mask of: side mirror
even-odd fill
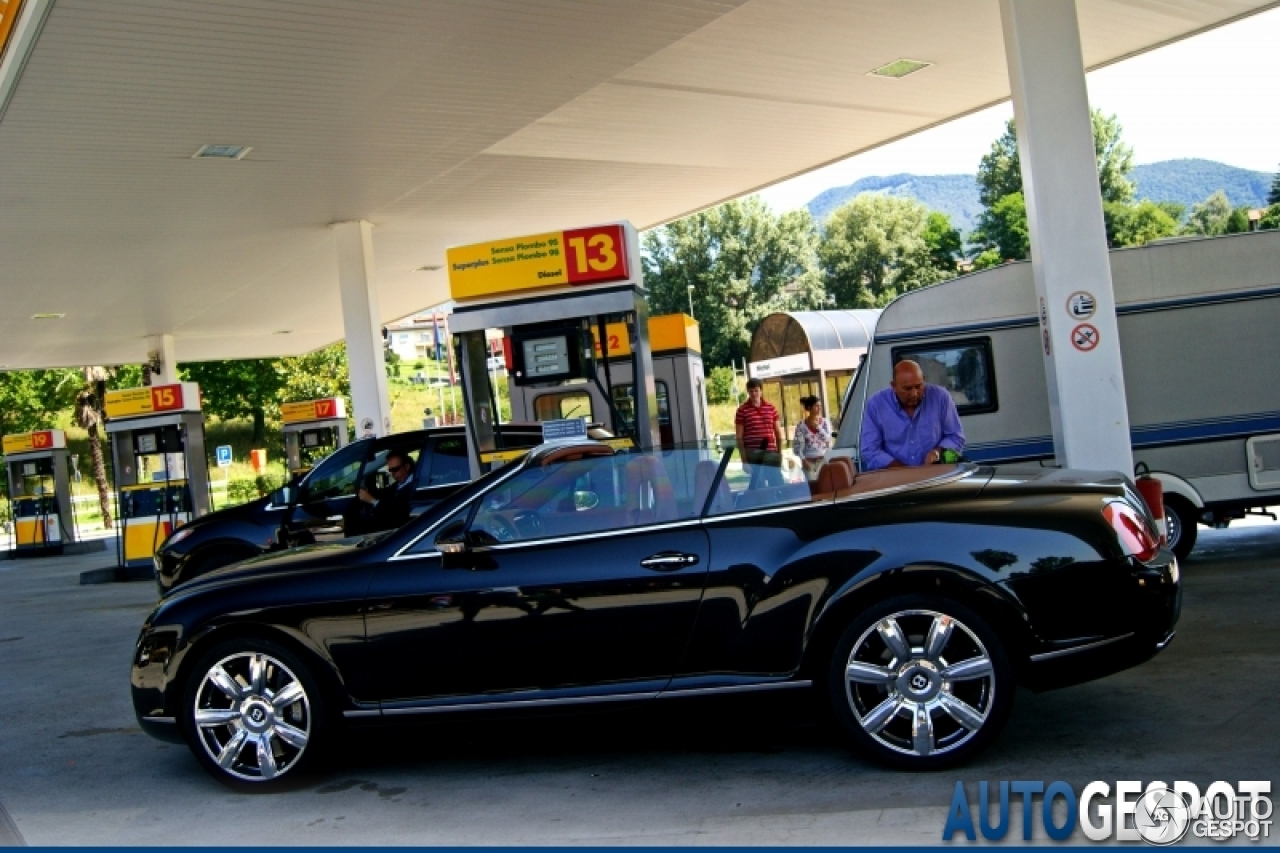
[[[472,568],[472,559],[468,552],[465,519],[449,523],[435,538],[435,546],[441,554],[443,569],[467,569]]]
[[[298,493],[297,487],[293,485],[285,485],[271,494],[271,503],[276,506],[286,507],[292,505],[296,500]]]

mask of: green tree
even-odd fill
[[[1227,233],[1227,229],[1232,212],[1232,208],[1228,199],[1223,191],[1219,190],[1200,203],[1193,206],[1182,229],[1182,233],[1209,236],[1214,236]]]
[[[180,365],[180,372],[185,380],[198,383],[201,389],[204,410],[223,419],[251,417],[253,422],[253,444],[260,445],[266,441],[266,421],[268,416],[277,417],[279,410],[279,394],[284,384],[276,359],[250,359],[245,360],[204,362]]]
[[[810,215],[804,209],[775,215],[758,196],[731,201],[645,233],[642,267],[649,294],[651,316],[688,310],[691,286],[695,317],[699,323],[704,359],[708,365],[724,365],[748,355],[752,331],[761,319],[775,311],[821,307],[826,302],[814,252],[816,235]]]
[[[727,366],[714,367],[707,378],[706,389],[708,404],[720,404],[732,402],[736,402],[736,377],[732,368]]]
[[[958,230],[953,227],[949,217],[944,212],[932,211],[927,216],[923,235],[933,267],[947,277],[954,276],[958,271],[958,261],[963,252],[963,240]]]
[[[1228,217],[1225,229],[1226,234],[1246,233],[1250,231],[1249,210],[1248,206],[1238,206],[1232,210]]]
[[[1143,245],[1153,240],[1174,236],[1178,231],[1178,220],[1164,207],[1147,199],[1137,204],[1104,203],[1104,217],[1109,245],[1116,248]]]
[[[859,308],[883,306],[902,293],[943,279],[949,273],[935,265],[934,251],[942,251],[925,240],[930,211],[915,199],[864,192],[840,207],[828,217],[818,249],[818,255],[825,277],[826,290],[838,307]]]
[[[1101,193],[1104,201],[1127,202],[1133,198],[1135,187],[1128,177],[1133,167],[1133,149],[1121,139],[1122,128],[1115,116],[1106,116],[1100,110],[1092,109],[1091,120]],[[1014,193],[1023,192],[1015,122],[1010,118],[1003,135],[993,142],[991,150],[980,162],[977,177],[980,200],[984,207],[991,208],[998,200]]]
[[[1259,222],[1259,230],[1267,230],[1280,228],[1280,204],[1272,204],[1264,213]]]
[[[289,402],[336,397],[346,397],[348,413],[353,412],[350,397],[350,378],[345,346],[345,342],[340,342],[304,355],[279,359],[277,367],[282,381],[280,396],[281,401]]]
[[[1271,184],[1267,199],[1267,204],[1272,207],[1280,205],[1280,171],[1277,171]]]
[[[98,493],[99,505],[105,529],[113,529],[113,520],[111,510],[110,489],[107,477],[101,437],[99,429],[105,418],[102,407],[109,372],[105,368],[97,366],[83,367],[83,384],[76,392],[73,411],[73,421],[87,432],[93,476]]]
[[[1028,257],[1030,251],[1029,234],[1024,195],[1019,191],[1002,197],[980,215],[974,235],[975,241],[994,252],[993,256],[984,252],[986,265],[995,265],[988,262],[994,259],[996,264],[1009,260],[1018,260]]]
[[[75,377],[74,371],[62,370],[28,370],[0,372],[0,435],[14,434],[55,427],[56,414],[72,402]]]

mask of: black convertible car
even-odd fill
[[[904,768],[931,768],[966,759],[991,741],[1009,714],[1016,684],[1046,689],[1108,674],[1145,660],[1169,643],[1180,610],[1179,571],[1139,496],[1123,476],[1066,470],[989,468],[963,464],[856,474],[839,459],[826,464],[813,484],[784,469],[742,464],[733,451],[616,452],[600,443],[550,444],[474,482],[397,531],[266,555],[193,580],[171,592],[149,616],[138,640],[131,676],[133,699],[142,728],[157,737],[185,741],[213,776],[250,788],[299,771],[348,726],[416,718],[602,703],[667,701],[690,696],[772,690],[811,690],[829,705],[852,742],[875,758]]]

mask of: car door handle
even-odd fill
[[[324,519],[325,526],[319,526],[313,529],[314,533],[321,534],[344,533],[344,517],[340,515],[328,517]]]
[[[683,567],[697,564],[699,560],[698,555],[676,552],[661,552],[640,561],[642,567],[655,571],[674,571]]]

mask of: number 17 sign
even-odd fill
[[[634,229],[627,223],[614,223],[557,232],[553,232],[452,248],[447,253],[451,297],[458,300],[485,298],[523,291],[625,281],[632,279],[633,263],[629,249],[634,237]]]

